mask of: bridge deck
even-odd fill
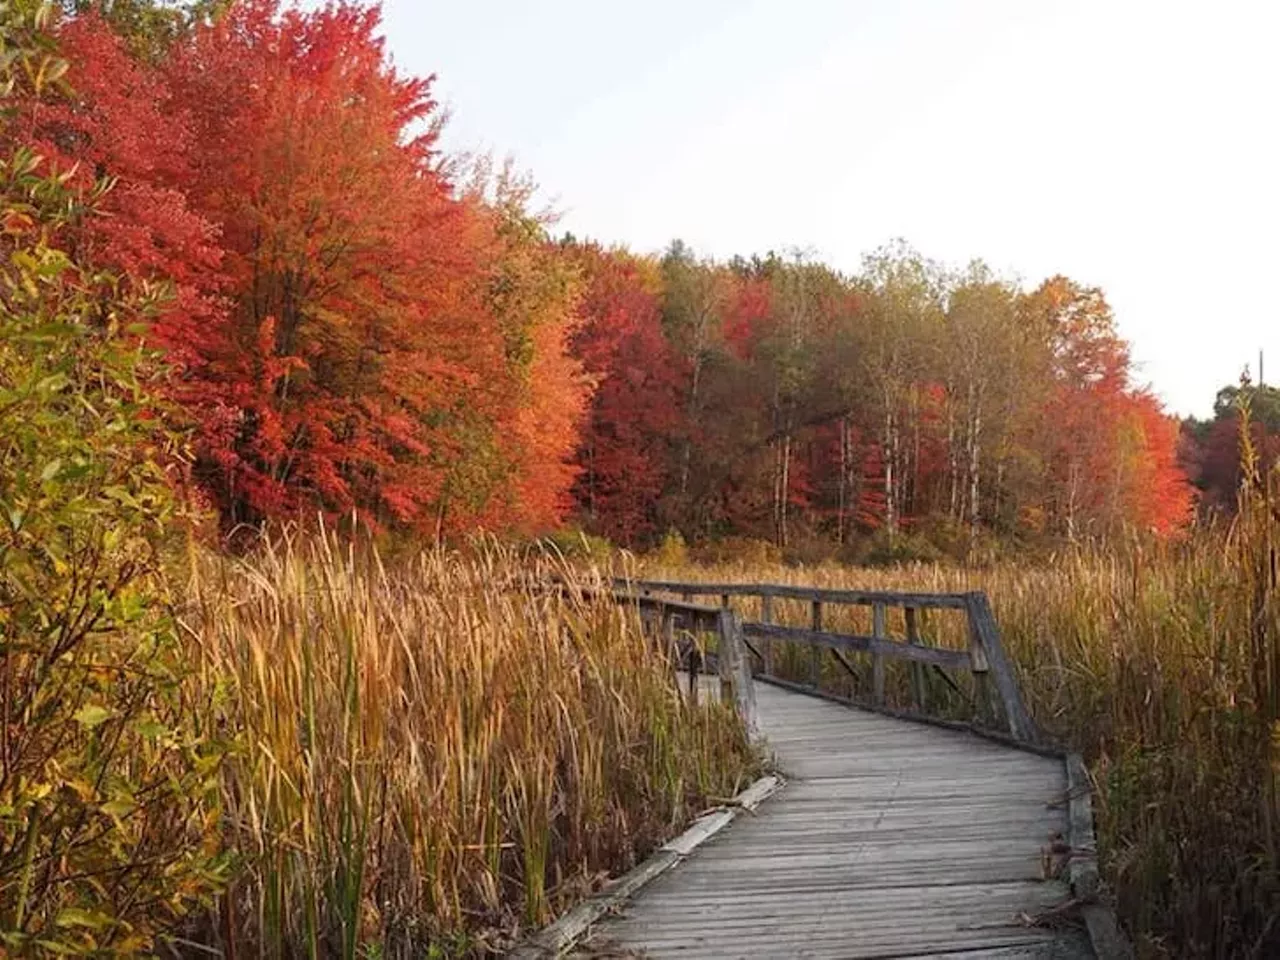
[[[788,785],[751,816],[743,816],[686,861],[643,889],[620,915],[599,924],[579,956],[924,958],[1092,957],[1087,937],[1070,923],[1046,927],[1044,914],[1070,899],[1066,882],[1046,878],[1042,852],[1055,833],[1067,834],[1064,763],[952,731],[890,718],[757,683],[759,722]]]

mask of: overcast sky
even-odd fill
[[[1220,385],[1233,382],[1264,346],[1280,383],[1280,232],[1280,3],[991,0],[758,0],[527,0],[385,0],[388,41],[398,65],[408,72],[438,74],[437,94],[453,113],[445,147],[510,155],[539,182],[574,234],[657,252],[676,236],[715,257],[799,247],[848,272],[881,243],[901,236],[928,256],[959,266],[975,256],[1031,285],[1056,272],[1105,289],[1139,364],[1138,371],[1177,413],[1206,414]]]

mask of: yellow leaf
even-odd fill
[[[100,725],[111,717],[112,712],[103,706],[90,704],[83,707],[74,715],[74,719],[87,729],[92,729]]]
[[[108,815],[114,818],[125,816],[133,810],[136,805],[133,801],[126,799],[115,799],[103,804],[100,809]]]
[[[106,928],[111,922],[111,918],[102,913],[74,908],[65,908],[56,916],[55,923],[58,927],[82,927],[96,930]]]

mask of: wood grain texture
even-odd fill
[[[579,904],[528,940],[516,947],[509,955],[515,960],[540,960],[557,956],[574,943],[602,916],[623,903],[628,897],[658,876],[673,867],[724,828],[738,815],[752,812],[782,785],[777,776],[765,776],[738,795],[730,808],[712,811],[700,818],[681,835],[665,844],[635,868],[612,883],[607,889]]]
[[[917,663],[912,665],[912,689],[913,705],[918,712],[925,712],[928,708],[927,683],[924,664]],[[903,609],[908,644],[915,646],[921,645],[921,640],[919,618],[920,611],[914,607],[907,607]]]
[[[750,663],[747,652],[741,619],[735,611],[727,607],[720,612],[719,633],[721,648],[720,658],[722,685],[722,699],[733,702],[751,741],[757,740],[759,734],[755,698],[755,685],[752,680]]]
[[[903,721],[758,683],[754,693],[760,728],[788,784],[753,814],[741,817],[677,868],[651,882],[615,916],[598,923],[580,956],[926,958],[1092,958],[1087,934],[1072,911],[1063,909],[1072,899],[1066,877],[1044,876],[1044,850],[1054,836],[1069,834],[1068,775],[1062,760],[1013,749],[960,732]]]

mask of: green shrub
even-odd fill
[[[782,561],[782,551],[770,541],[746,537],[733,536],[718,539],[698,546],[693,553],[693,557],[697,562],[707,564],[743,564],[754,567],[763,564],[776,564]],[[659,562],[675,564],[681,560],[662,558]]]
[[[944,559],[944,554],[926,537],[918,533],[902,532],[892,535],[882,530],[872,536],[862,547],[865,552],[861,561],[870,566],[893,566],[916,563],[934,563]]]
[[[128,292],[117,278],[95,270],[59,247],[59,236],[86,215],[109,185],[101,184],[88,197],[78,195],[31,151],[20,147],[0,163],[0,585],[0,953],[135,954],[151,951],[164,930],[189,906],[214,892],[221,874],[214,821],[219,751],[191,722],[193,705],[183,700],[183,654],[173,622],[165,615],[159,569],[164,532],[176,511],[168,481],[152,453],[162,439],[148,394],[158,366],[126,330],[143,318],[150,292]],[[0,95],[26,85],[56,82],[63,71],[48,34],[52,4],[0,3]]]
[[[565,527],[550,534],[543,538],[542,544],[550,547],[567,559],[584,560],[590,563],[603,566],[609,563],[616,550],[613,544],[606,538],[588,533],[577,527]]]
[[[652,552],[651,557],[654,563],[663,566],[681,566],[688,562],[688,549],[684,538],[679,531],[672,529],[665,534],[657,549]]]

